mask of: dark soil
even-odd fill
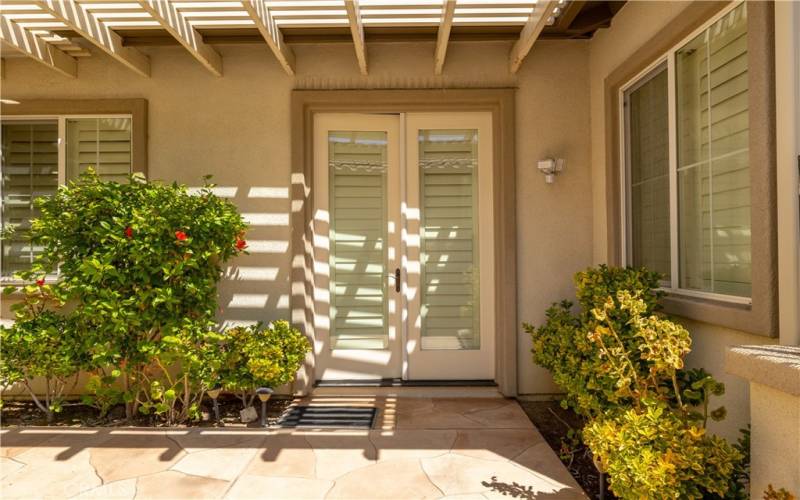
[[[102,427],[128,426],[143,427],[158,427],[165,426],[164,422],[157,417],[145,415],[135,415],[130,423],[125,418],[125,409],[123,405],[114,406],[106,416],[101,418],[97,409],[78,402],[67,402],[60,413],[55,414],[53,422],[49,425],[59,427],[77,427],[81,426]],[[45,415],[30,401],[11,401],[5,400],[0,411],[0,424],[4,427],[44,426],[48,425]],[[245,424],[240,421],[239,412],[243,407],[239,399],[231,396],[221,395],[218,400],[222,425],[228,427],[260,427],[259,420]],[[292,403],[292,398],[275,396],[267,404],[267,424],[275,424],[283,413]],[[209,398],[202,402],[202,421],[187,423],[187,427],[209,427],[218,425],[214,420],[213,404]],[[260,415],[260,402],[256,399],[255,406]]]
[[[567,432],[571,429],[577,431],[581,429],[583,425],[581,418],[571,410],[566,410],[561,407],[558,401],[518,401],[529,418],[541,433],[549,445],[562,460],[574,478],[590,498],[600,499],[600,475],[593,463],[589,450],[577,439],[570,439]],[[604,499],[611,499],[617,498],[609,492],[606,485]]]

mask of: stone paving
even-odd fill
[[[0,497],[5,498],[277,498],[352,498],[375,499],[457,498],[462,500],[492,498],[586,498],[579,487],[515,401],[498,398],[415,398],[383,396],[377,397],[318,397],[297,401],[302,404],[378,406],[379,412],[372,430],[208,428],[147,429],[139,428],[25,428],[3,429],[0,439]]]

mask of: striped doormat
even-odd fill
[[[377,408],[371,407],[339,406],[306,405],[308,406],[293,406],[285,412],[275,426],[283,428],[336,428],[359,429],[371,429],[377,412]]]

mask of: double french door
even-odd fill
[[[492,130],[490,113],[406,113],[402,114],[318,114],[314,120],[314,238],[316,377],[321,380],[400,378],[408,380],[494,379],[494,278],[492,184]]]

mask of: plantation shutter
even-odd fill
[[[55,193],[59,182],[59,172],[64,172],[65,179],[72,180],[91,165],[105,181],[126,182],[131,171],[131,117],[82,118],[63,118],[65,137],[59,137],[59,119],[37,120],[2,120],[2,226],[4,234],[13,229],[12,234],[1,241],[2,257],[0,273],[3,278],[11,278],[15,273],[29,268],[39,249],[31,245],[29,233],[32,219],[39,215],[34,206],[34,199]],[[65,164],[59,164],[59,139],[64,139]]]
[[[679,266],[681,288],[748,297],[751,293],[750,196],[748,86],[747,7],[744,2],[676,52],[678,150]]]
[[[422,325],[422,349],[480,349],[478,304],[479,290],[478,274],[477,203],[477,154],[478,136],[476,130],[421,130],[419,138],[419,161],[421,185],[422,225],[421,255],[422,261],[422,288],[421,301]]]
[[[29,239],[30,221],[38,215],[38,211],[34,207],[34,200],[39,197],[54,194],[58,185],[58,124],[56,120],[43,120],[39,121],[7,121],[2,123],[2,225],[4,233],[13,229],[13,234],[2,240],[2,277],[11,277],[15,273],[29,268],[35,256],[41,249],[32,247]]]
[[[329,170],[330,188],[329,207],[331,215],[330,243],[331,277],[331,344],[333,349],[385,349],[388,345],[386,298],[386,218],[387,132],[329,132]]]
[[[662,274],[669,281],[671,264],[670,245],[669,188],[668,84],[666,67],[662,67],[625,94],[628,168],[629,238],[630,263],[637,267],[644,267]]]
[[[67,152],[66,167],[67,179],[74,179],[91,166],[104,181],[126,182],[131,171],[131,119],[124,117],[112,117],[110,118],[70,118],[66,120]]]

